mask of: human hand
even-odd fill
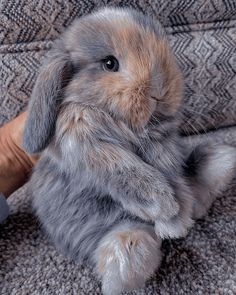
[[[25,112],[20,115],[0,128],[0,192],[4,194],[6,198],[17,189],[23,185],[27,180],[31,171],[39,156],[37,155],[31,156],[26,153],[23,149],[22,144],[22,139],[24,127],[27,115],[27,113]]]

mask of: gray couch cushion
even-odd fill
[[[152,15],[161,20],[169,35],[171,45],[185,77],[185,108],[182,126],[182,131],[187,134],[235,124],[236,118],[236,61],[235,57],[236,51],[236,2],[232,0],[182,0],[168,1],[164,0],[154,1],[137,0],[133,1],[122,1],[118,0],[108,1],[89,1],[85,0],[75,1],[69,0],[65,1],[47,0],[37,1],[23,0],[3,0],[1,4],[0,17],[0,53],[1,57],[0,76],[1,89],[0,96],[0,125],[7,121],[24,109],[27,104],[42,58],[50,47],[53,41],[72,21],[76,17],[92,11],[106,4],[111,5],[129,6]]]

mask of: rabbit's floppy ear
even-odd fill
[[[64,50],[62,46],[50,50],[48,57],[45,61],[40,72],[35,85],[33,89],[28,109],[28,117],[26,121],[23,138],[23,146],[28,153],[37,153],[43,150],[49,143],[55,131],[55,125],[58,111],[63,93],[63,89],[70,78],[72,74],[72,68],[69,54]]]

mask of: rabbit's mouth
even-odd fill
[[[128,123],[128,124],[132,130],[136,130],[137,131],[144,128],[147,125],[155,110],[157,101],[156,100],[152,98],[141,97],[137,97],[132,99],[131,98],[128,110],[125,114],[125,118]]]

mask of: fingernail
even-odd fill
[[[9,207],[7,202],[6,199],[2,193],[0,193],[0,223],[1,223],[8,217],[9,213]]]

